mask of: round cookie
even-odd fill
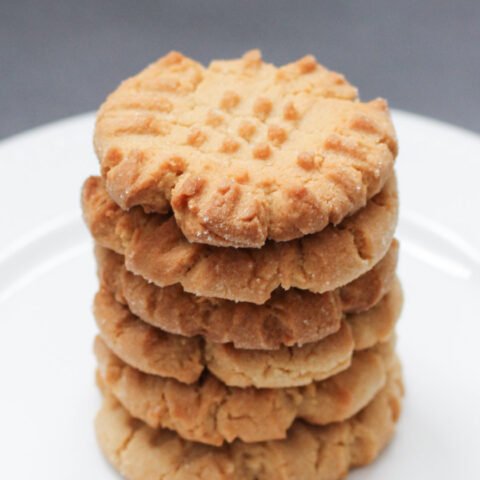
[[[331,350],[326,348],[341,331],[336,334],[331,335],[318,342],[300,347],[283,348],[273,351],[248,350],[236,349],[230,344],[215,344],[207,342],[205,346],[205,357],[209,370],[228,385],[243,387],[253,385],[257,387],[276,388],[304,385],[324,379],[347,368],[344,360],[333,367],[332,358],[338,359],[339,353],[343,351],[336,345],[332,346]],[[344,321],[348,327],[353,323],[356,327],[351,329],[353,342],[349,356],[349,360],[354,351],[366,349],[386,340],[392,335],[395,324],[400,314],[403,301],[400,285],[397,280],[391,290],[376,306],[365,312],[347,315]],[[324,360],[327,353],[330,360],[327,364]],[[343,346],[345,354],[348,350]],[[359,316],[362,321],[356,321]],[[346,345],[344,341],[339,345]]]
[[[329,226],[318,233],[288,242],[269,242],[261,249],[234,249],[189,243],[183,235],[171,215],[146,214],[139,207],[125,213],[111,200],[98,177],[90,177],[84,184],[82,199],[85,220],[94,238],[98,244],[125,256],[125,266],[130,271],[161,287],[180,283],[184,290],[199,296],[218,298],[262,304],[268,300],[274,290],[280,287],[286,290],[293,287],[318,293],[333,290],[354,280],[377,264],[386,253],[391,243],[397,221],[398,203],[395,177],[391,177],[381,192],[371,199],[364,208],[337,226]]]
[[[261,247],[267,239],[286,241],[320,231],[329,224],[338,224],[347,216],[362,208],[370,198],[379,192],[392,172],[397,149],[397,144],[386,101],[379,99],[366,103],[359,101],[356,89],[337,73],[329,71],[309,56],[279,68],[263,62],[256,50],[237,60],[213,61],[207,68],[176,52],[172,52],[121,84],[108,98],[98,112],[94,141],[106,187],[111,197],[125,210],[140,204],[148,212],[166,213],[172,209],[177,223],[188,240],[218,246]]]
[[[214,344],[197,337],[190,338],[169,334],[147,324],[131,313],[126,307],[115,301],[109,292],[101,290],[97,293],[94,304],[94,311],[101,337],[112,351],[126,363],[145,373],[173,378],[185,383],[195,383],[206,368],[227,385],[240,387],[277,388],[306,385],[314,381],[320,381],[348,368],[354,350],[368,348],[390,337],[401,309],[402,297],[398,281],[391,290],[375,307],[364,313],[348,315],[337,332],[319,341],[302,346],[284,347],[277,350],[246,350],[236,349],[229,344]],[[351,330],[350,321],[361,314],[368,333],[362,336],[362,321],[358,325],[357,330]],[[355,337],[351,332],[355,332],[363,342],[357,346]]]
[[[260,306],[249,303],[201,297],[186,292],[178,285],[159,287],[128,271],[124,265],[124,257],[97,245],[95,250],[100,283],[114,295],[117,301],[128,306],[131,312],[146,322],[171,333],[189,337],[200,335],[212,343],[231,343],[235,348],[248,349],[277,349],[283,345],[288,346],[316,342],[338,330],[344,312],[358,312],[367,310],[376,304],[390,288],[394,279],[398,253],[398,242],[394,240],[385,257],[370,270],[354,281],[338,289],[320,294],[298,289],[283,290],[277,289],[266,303]]]
[[[348,315],[347,320],[353,335],[356,350],[362,350],[370,348],[391,338],[393,330],[402,310],[403,302],[403,294],[398,277],[395,281],[391,291],[374,307],[369,311]]]
[[[321,425],[341,421],[351,417],[367,405],[385,384],[387,374],[394,357],[394,340],[354,354],[351,365],[348,369],[325,380],[302,387],[283,389],[266,389],[227,387],[208,372],[198,383],[186,385],[177,381],[143,373],[125,364],[97,337],[95,345],[100,383],[104,389],[117,398],[132,416],[141,420],[153,428],[167,428],[175,431],[184,439],[220,446],[225,441],[231,443],[237,438],[245,442],[255,442],[285,438],[288,429],[297,417],[314,424]]]
[[[344,478],[349,469],[367,464],[373,461],[391,438],[400,414],[403,389],[400,369],[398,362],[389,375],[385,386],[366,407],[349,420],[325,426],[312,426],[302,422],[295,422],[289,431],[286,439],[249,444],[239,441],[220,447],[215,447],[184,440],[173,432],[163,429],[155,430],[132,418],[122,406],[111,396],[107,395],[96,419],[96,433],[99,444],[106,457],[127,480],[224,480],[306,480],[335,480]]]

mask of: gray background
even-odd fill
[[[359,88],[363,99],[384,95],[393,106],[442,119],[480,132],[480,0],[313,1],[275,0],[179,0],[175,1],[93,0],[62,1],[44,0],[0,0],[0,138],[43,123],[96,108],[108,92],[122,80],[171,49],[177,49],[204,62],[216,57],[236,56],[253,47],[260,46],[266,59],[275,63],[283,63],[312,52],[323,63],[346,74]]]

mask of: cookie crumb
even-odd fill
[[[260,143],[262,144],[258,144],[253,148],[253,152],[254,158],[261,159],[263,160],[268,158],[271,154],[271,150],[269,145],[265,143]]]
[[[236,106],[237,106],[240,100],[240,97],[236,92],[232,91],[226,91],[223,96],[220,102],[220,107],[225,110],[230,110]]]
[[[206,138],[206,134],[199,129],[197,128],[193,128],[195,129],[192,129],[187,138],[187,142],[189,145],[197,147],[201,145],[205,142]]]
[[[163,59],[163,64],[168,66],[177,64],[181,63],[184,59],[185,57],[180,52],[174,51],[170,51]]]
[[[246,140],[250,140],[251,138],[254,134],[256,130],[256,127],[252,123],[245,121],[239,125],[238,130],[238,134],[243,138]]]
[[[317,67],[317,63],[316,58],[312,55],[307,55],[299,60],[298,60],[297,64],[299,68],[301,74],[305,74],[313,72],[316,68]]]
[[[299,166],[305,170],[311,170],[314,168],[315,164],[315,157],[314,153],[304,151],[306,152],[300,152],[298,156],[297,157],[297,162],[298,166]]]
[[[366,133],[377,134],[379,133],[379,128],[373,120],[363,114],[356,114],[350,123],[350,127],[354,130],[361,131]]]
[[[234,178],[236,182],[237,182],[240,184],[244,184],[248,183],[250,179],[250,175],[247,169],[236,174]]]
[[[378,110],[384,112],[388,112],[388,101],[382,98],[377,98],[367,103],[372,106]]]
[[[160,98],[152,102],[152,109],[156,110],[160,112],[169,113],[173,110],[173,106],[172,102],[165,98]]]
[[[244,65],[248,68],[255,67],[259,67],[262,63],[262,56],[261,51],[257,49],[253,49],[253,50],[248,51],[244,54],[242,58],[244,62]]]
[[[267,118],[271,111],[273,106],[271,101],[267,98],[263,97],[259,97],[255,102],[253,106],[253,111],[256,116],[263,120]]]
[[[288,102],[285,106],[283,112],[283,116],[285,120],[294,121],[298,119],[299,115],[298,111],[293,103],[294,102]]]
[[[173,78],[160,78],[162,79],[158,79],[155,83],[156,90],[161,91],[174,92],[180,89],[180,85],[181,86],[179,81]]]
[[[329,135],[325,140],[324,144],[324,148],[339,154],[347,155],[356,158],[363,159],[365,155],[360,148],[358,143],[351,139],[334,133]]]
[[[207,124],[211,126],[216,127],[220,125],[224,122],[224,117],[219,112],[212,110],[210,110],[207,115],[206,122]]]
[[[287,135],[286,130],[281,127],[275,125],[271,125],[268,130],[268,136],[269,140],[273,142],[274,144],[279,145],[285,142]]]
[[[333,80],[336,85],[346,85],[347,83],[347,82],[344,76],[341,74],[335,72],[331,72],[331,76]]]
[[[239,144],[236,140],[231,138],[226,138],[223,142],[220,148],[220,151],[224,153],[232,153],[238,150],[239,146]]]

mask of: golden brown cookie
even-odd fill
[[[364,313],[349,315],[337,332],[319,341],[302,346],[282,347],[277,350],[243,350],[234,348],[231,344],[214,344],[197,337],[188,338],[166,333],[145,323],[131,313],[128,308],[115,301],[112,295],[103,289],[98,292],[94,304],[94,312],[102,338],[112,351],[126,363],[145,373],[174,378],[185,383],[197,382],[205,367],[227,385],[240,387],[255,386],[261,388],[279,388],[306,385],[314,381],[320,381],[349,367],[353,351],[368,348],[389,338],[393,331],[402,303],[400,287],[396,282],[393,288],[375,307]],[[362,315],[363,320],[354,330],[362,341],[356,346],[350,323],[358,315]],[[363,335],[363,324],[368,332]]]
[[[312,426],[297,420],[291,428],[286,439],[250,444],[239,441],[219,447],[215,447],[189,441],[166,429],[152,429],[140,421],[132,418],[117,400],[107,394],[96,420],[96,430],[98,442],[106,457],[127,480],[298,480],[335,480],[344,478],[349,469],[370,463],[375,459],[391,438],[400,414],[403,391],[400,368],[398,362],[389,375],[385,386],[366,407],[349,420],[325,426]]]
[[[276,349],[283,345],[290,346],[318,341],[338,330],[344,312],[354,312],[365,311],[377,303],[391,287],[394,278],[398,252],[398,243],[395,239],[385,257],[370,270],[354,281],[336,290],[319,294],[297,289],[284,290],[276,289],[268,302],[260,306],[244,302],[238,303],[226,300],[201,297],[185,292],[179,284],[161,288],[126,270],[123,257],[110,250],[97,246],[95,250],[101,284],[112,293],[117,301],[128,306],[133,313],[146,322],[171,333],[189,337],[200,335],[213,343],[232,343],[234,347],[245,349]]]
[[[109,194],[124,210],[140,204],[147,211],[166,213],[172,208],[176,221],[188,240],[217,246],[260,247],[269,239],[285,241],[320,231],[330,223],[338,224],[347,216],[362,208],[370,198],[379,192],[392,172],[397,144],[386,101],[379,99],[366,103],[359,101],[356,89],[337,73],[329,71],[309,56],[279,68],[263,62],[258,52],[251,52],[241,59],[212,62],[208,68],[176,52],[171,52],[119,86],[108,98],[99,111],[95,131],[95,146]]]
[[[330,350],[326,348],[341,331],[317,342],[299,347],[286,347],[273,351],[249,350],[236,349],[230,344],[205,343],[205,357],[209,370],[228,385],[244,387],[251,386],[277,388],[303,385],[324,379],[346,368],[350,364],[343,361],[333,367],[332,359],[338,360],[341,351],[344,359],[348,348],[345,341],[335,343]],[[363,350],[388,339],[392,333],[403,303],[401,289],[397,280],[390,292],[374,307],[366,312],[348,315],[344,321],[350,328],[350,322],[354,324],[351,348],[349,358],[355,350]],[[327,352],[329,363],[323,363]],[[361,317],[362,321],[357,321],[357,317]]]
[[[208,372],[199,381],[189,386],[177,381],[143,373],[127,365],[112,352],[98,336],[94,345],[99,367],[100,382],[105,390],[116,397],[133,417],[140,419],[152,428],[167,428],[175,431],[184,439],[220,446],[224,441],[231,442],[238,438],[245,442],[255,442],[285,438],[288,429],[296,418],[302,418],[313,424],[322,425],[345,420],[364,408],[385,384],[387,374],[394,358],[394,341],[388,342],[355,354],[348,369],[321,382],[313,383],[305,387],[282,389],[266,389],[227,387]]]
[[[395,177],[389,180],[383,190],[369,201],[367,206],[335,227],[330,225],[319,233],[288,242],[269,242],[261,249],[234,249],[189,243],[179,229],[173,217],[156,214],[146,214],[139,207],[125,213],[109,197],[99,177],[91,177],[85,182],[83,190],[83,207],[85,220],[95,240],[101,245],[125,256],[125,265],[127,269],[162,287],[180,283],[186,291],[200,296],[250,302],[261,304],[267,301],[273,291],[279,287],[286,289],[293,287],[318,293],[333,290],[354,280],[372,268],[387,252],[392,240],[397,220],[398,201]]]

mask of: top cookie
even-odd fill
[[[173,210],[177,223],[189,241],[220,246],[261,247],[267,239],[286,241],[319,231],[330,223],[336,224],[365,205],[368,199],[380,191],[391,172],[398,148],[386,101],[378,99],[365,103],[359,101],[356,89],[339,74],[325,69],[311,55],[279,68],[263,62],[259,51],[250,51],[240,59],[212,62],[207,68],[177,52],[172,52],[121,84],[100,108],[95,129],[95,147],[107,189],[111,197],[125,210],[140,204],[146,211],[163,213]]]

